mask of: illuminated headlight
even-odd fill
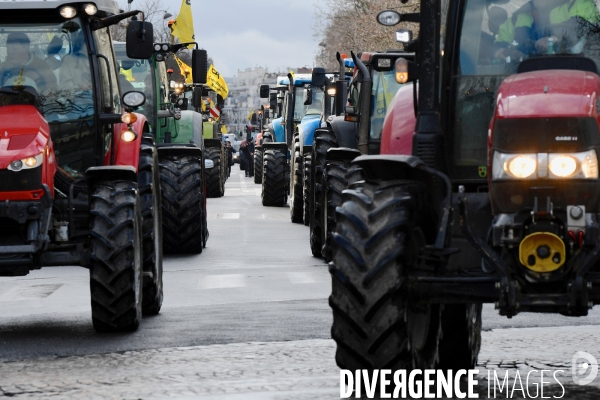
[[[565,154],[557,153],[521,154],[506,154],[494,151],[492,166],[492,179],[536,179],[540,178],[553,179],[598,179],[598,158],[595,150],[585,151],[587,152]]]
[[[123,140],[125,142],[130,142],[134,141],[137,137],[137,135],[133,132],[129,130],[125,131],[121,134],[121,140]]]
[[[330,88],[328,89],[327,90],[327,94],[330,96],[334,96],[336,93],[336,88]]]
[[[84,6],[84,11],[87,15],[92,16],[96,14],[97,12],[97,8],[93,3],[92,5],[91,3]]]
[[[598,179],[598,162],[597,155],[595,150],[591,150],[586,152],[565,154],[548,154],[548,160],[549,178],[554,179],[574,178],[593,179]]]
[[[514,178],[519,179],[536,178],[535,172],[537,165],[537,154],[507,154],[496,152],[494,154],[492,166],[492,179],[509,179]]]
[[[30,169],[35,168],[42,165],[43,161],[43,153],[41,153],[32,157],[28,157],[24,159],[12,161],[9,165],[7,170],[15,171],[19,171],[23,169]]]
[[[59,12],[62,17],[68,19],[74,18],[77,14],[77,12],[75,8],[71,6],[64,6],[66,7],[62,7]]]

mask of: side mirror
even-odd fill
[[[260,98],[269,98],[270,92],[270,88],[268,84],[264,84],[260,86],[259,93]]]
[[[207,80],[208,65],[207,54],[206,50],[192,50],[192,79],[195,84],[206,84]]]
[[[304,96],[305,100],[304,101],[304,105],[311,105],[312,103],[312,88],[305,88],[304,91]]]
[[[192,100],[192,104],[194,108],[199,108],[201,107],[202,97],[202,88],[200,87],[195,87],[193,91]]]
[[[324,86],[326,83],[326,77],[325,68],[316,67],[313,69],[312,76],[312,85],[315,86]]]
[[[411,42],[413,39],[413,32],[410,30],[401,29],[396,31],[396,40],[401,43],[405,44]]]
[[[126,52],[128,57],[132,59],[151,59],[153,52],[153,25],[149,22],[131,20],[128,25],[126,35]]]
[[[269,96],[269,105],[271,110],[273,110],[277,109],[277,93],[270,93]]]

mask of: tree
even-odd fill
[[[174,19],[174,16],[164,19],[165,14],[169,11],[165,9],[160,0],[137,0],[134,6],[119,1],[119,8],[126,10],[139,10],[143,12],[145,20],[153,24],[154,38],[154,42],[162,43],[166,43],[170,42],[170,30],[168,26],[168,19]],[[126,37],[126,28],[129,20],[124,20],[119,23],[110,27],[110,29],[113,40],[120,41],[125,41]]]
[[[337,69],[336,52],[345,53],[349,55],[351,50],[357,53],[361,51],[383,51],[401,48],[401,44],[396,41],[395,33],[397,29],[411,29],[416,37],[418,33],[418,25],[413,23],[402,23],[393,27],[388,27],[378,24],[376,17],[379,12],[388,9],[392,9],[401,13],[419,12],[419,0],[409,0],[404,4],[399,0],[324,0],[316,6],[317,23],[315,36],[320,40],[318,52],[316,56],[316,65],[331,69]]]

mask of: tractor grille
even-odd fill
[[[30,169],[25,169],[17,172],[4,169],[0,171],[0,192],[36,190],[42,188],[42,168],[40,167]]]

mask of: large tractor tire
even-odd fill
[[[312,154],[312,166],[313,174],[312,178],[313,182],[312,187],[313,188],[311,197],[309,226],[310,230],[310,245],[313,256],[317,257],[321,257],[322,251],[322,221],[320,216],[322,216],[322,179],[326,161],[326,154],[328,149],[336,147],[340,147],[332,130],[328,129],[317,129],[315,133],[315,143],[314,150]]]
[[[303,195],[303,170],[302,157],[300,153],[299,139],[296,135],[295,141],[293,157],[290,164],[292,169],[291,174],[292,181],[290,183],[290,217],[292,223],[303,223],[303,208],[304,204]]]
[[[346,189],[351,184],[360,180],[362,176],[362,169],[348,161],[336,160],[329,160],[326,165],[322,180],[322,193],[323,197],[321,202],[322,206],[321,210],[323,214],[321,220],[323,224],[321,233],[322,241],[322,256],[326,262],[331,261],[331,238],[336,226],[336,208],[342,205],[342,191]]]
[[[263,159],[263,157],[262,148],[255,148],[254,153],[254,183],[259,184],[263,183],[262,182]]]
[[[337,211],[336,231],[332,238],[332,262],[328,268],[332,277],[332,293],[328,301],[333,311],[332,338],[337,342],[336,361],[340,368],[353,370],[362,369],[434,369],[438,360],[438,352],[441,335],[441,306],[414,304],[403,291],[406,270],[417,263],[420,249],[435,239],[435,224],[428,220],[431,211],[425,207],[426,193],[419,183],[385,182],[377,184],[361,182],[353,185],[343,193],[343,204]]]
[[[304,201],[304,215],[303,220],[305,226],[309,226],[310,222],[310,208],[312,192],[311,165],[311,154],[305,154],[303,158],[304,178],[303,187],[304,193],[303,197]]]
[[[285,205],[287,201],[286,182],[286,174],[287,162],[285,153],[276,149],[268,149],[264,151],[262,193],[262,202],[263,206],[271,206],[280,207]]]
[[[481,345],[482,313],[482,304],[446,304],[442,312],[442,322],[443,338],[440,344],[440,360],[437,368],[444,370],[450,369],[456,371],[462,369],[474,369],[477,363],[477,360]]]
[[[138,183],[142,217],[142,234],[143,254],[142,259],[143,281],[143,315],[155,315],[159,313],[162,305],[163,297],[163,278],[162,223],[160,177],[158,160],[156,152],[152,146],[142,145],[139,161],[138,174]]]
[[[163,230],[163,247],[165,252],[173,254],[188,253],[201,253],[207,239],[204,191],[204,186],[202,174],[202,160],[197,157],[181,156],[179,157],[168,157],[160,160]]]
[[[223,177],[221,169],[221,152],[219,148],[213,147],[205,148],[205,159],[209,159],[213,161],[214,167],[206,170],[206,189],[208,198],[216,198],[224,196],[224,186]]]
[[[92,317],[94,328],[100,332],[134,331],[138,329],[142,316],[142,222],[141,209],[137,183],[128,181],[114,181],[94,183],[91,193],[90,217],[91,221],[90,242],[91,246],[90,265],[90,281]]]

